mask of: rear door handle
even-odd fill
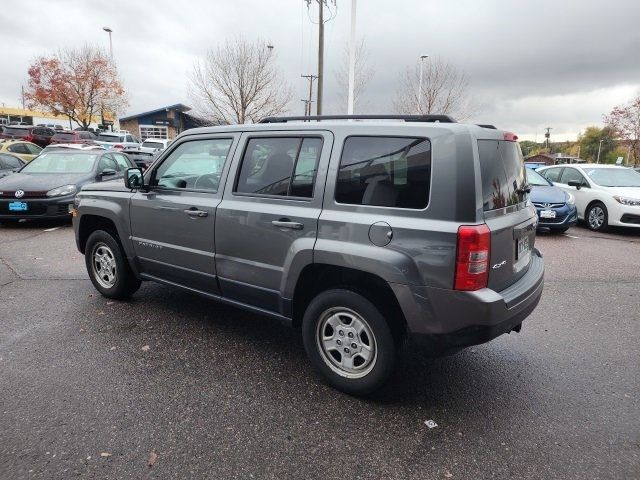
[[[191,217],[207,217],[209,212],[200,210],[194,208],[192,209],[187,209],[183,210],[184,213]]]
[[[301,223],[297,222],[293,222],[288,219],[284,218],[283,218],[279,220],[275,220],[271,222],[273,226],[275,226],[279,228],[284,228],[296,230],[302,230],[305,226]]]

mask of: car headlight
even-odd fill
[[[48,191],[46,194],[49,197],[61,196],[74,194],[77,190],[75,185],[65,185],[63,186],[57,187]]]
[[[573,205],[575,204],[575,200],[574,196],[570,193],[567,192],[568,196],[568,197],[566,201],[567,204]]]
[[[640,206],[640,199],[636,199],[627,197],[625,197],[614,195],[613,198],[619,203],[628,206]]]

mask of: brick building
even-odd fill
[[[534,163],[547,165],[551,165],[573,163],[584,163],[587,161],[571,155],[560,153],[540,153],[535,155],[529,156],[524,160],[528,163]]]
[[[196,118],[187,114],[191,108],[182,104],[176,104],[141,113],[119,118],[120,130],[126,130],[143,140],[147,138],[164,138],[173,139],[180,133],[188,129],[202,126],[202,123]]]

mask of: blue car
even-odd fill
[[[547,228],[554,233],[562,233],[577,223],[577,211],[574,198],[571,194],[555,186],[548,180],[534,170],[527,168],[527,177],[528,183],[531,187],[530,197],[531,201],[536,209],[539,219],[538,228]]]

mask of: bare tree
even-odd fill
[[[474,113],[474,106],[468,93],[469,81],[465,74],[459,71],[449,63],[436,57],[425,61],[422,84],[422,95],[419,94],[420,86],[420,64],[412,68],[408,66],[400,81],[393,104],[395,110],[402,114],[448,114],[460,119],[466,119]]]
[[[363,38],[356,46],[355,55],[354,101],[354,113],[361,112],[366,106],[362,100],[363,93],[375,74],[374,68],[370,65],[369,60],[370,55]],[[336,82],[338,87],[337,96],[337,101],[340,110],[347,112],[349,71],[349,45],[347,44],[343,51],[341,66],[334,73]]]
[[[265,42],[260,41],[250,42],[238,36],[215,49],[209,50],[204,61],[195,63],[190,79],[189,92],[195,112],[210,123],[221,124],[256,122],[263,118],[285,112],[291,99],[291,90],[275,64],[275,55]]]
[[[99,48],[86,45],[80,48],[62,50],[50,57],[40,57],[35,60],[28,69],[29,83],[25,97],[30,107],[43,109],[55,115],[64,115],[86,128],[92,123],[92,117],[106,113],[115,114],[121,112],[127,104],[125,92],[116,68],[107,54]]]

